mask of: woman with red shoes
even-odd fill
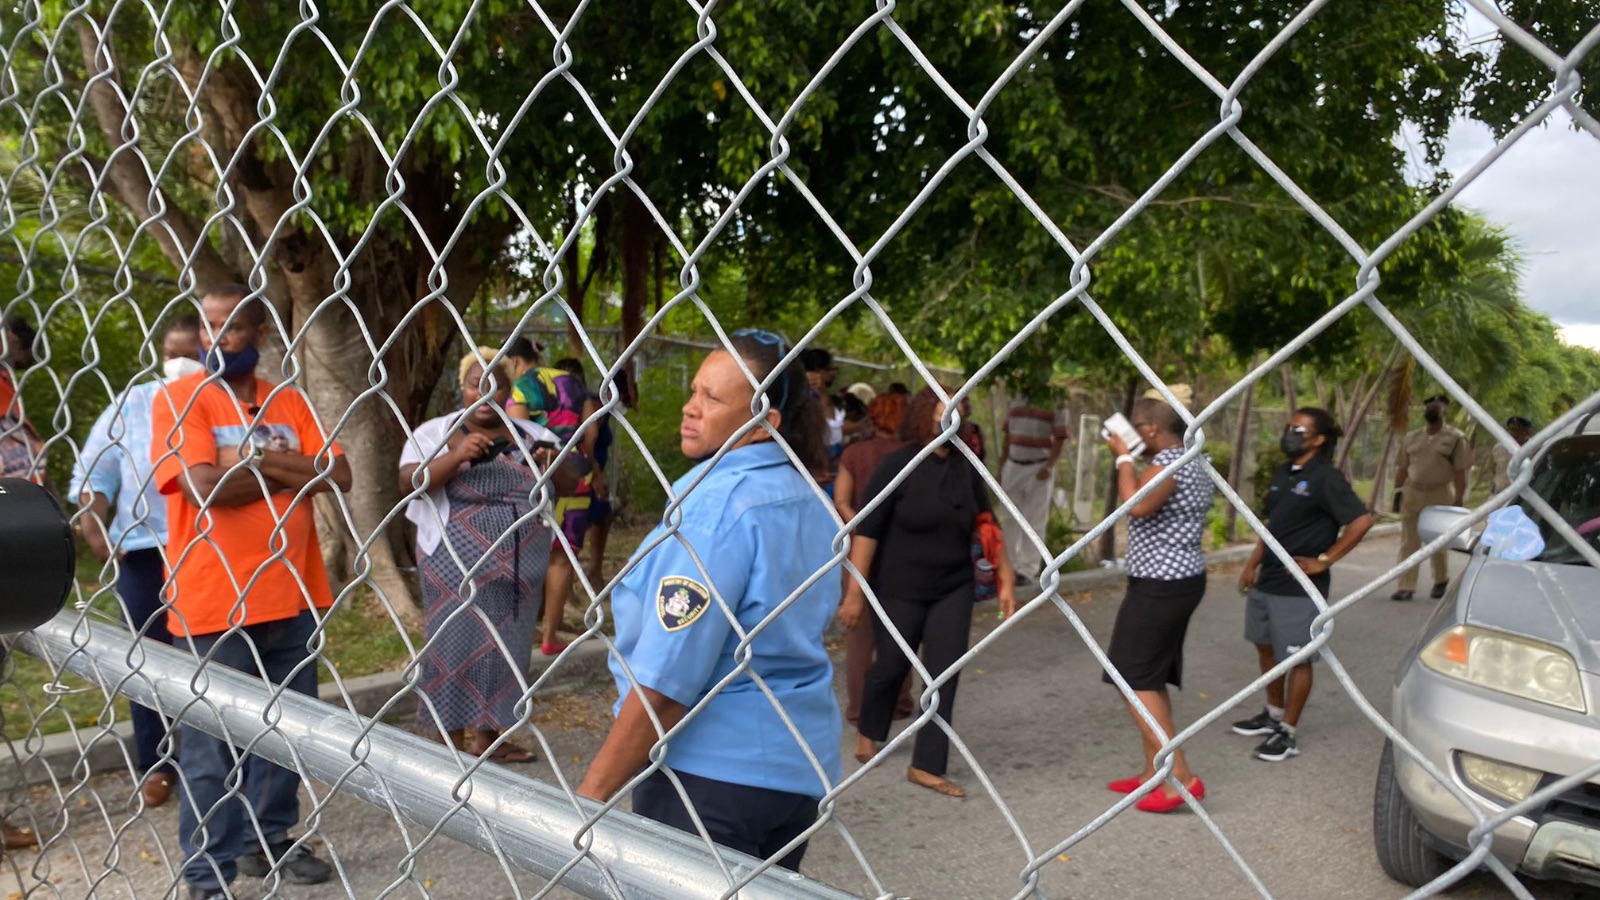
[[[1203,596],[1207,577],[1201,542],[1206,515],[1212,504],[1212,485],[1200,460],[1189,461],[1172,473],[1129,510],[1128,589],[1116,619],[1107,656],[1168,739],[1176,733],[1167,685],[1181,687],[1183,645],[1189,620]],[[1185,422],[1163,399],[1144,398],[1135,405],[1130,421],[1144,442],[1151,463],[1140,475],[1127,445],[1113,433],[1106,439],[1116,458],[1118,495],[1124,503],[1182,457]],[[1142,737],[1144,766],[1139,775],[1110,782],[1107,788],[1118,793],[1132,793],[1156,776],[1155,757],[1165,741],[1147,723],[1138,708],[1130,702],[1129,709]],[[1166,782],[1136,803],[1139,810],[1164,814],[1185,805],[1182,796]],[[1206,796],[1203,781],[1190,770],[1182,748],[1173,750],[1173,768],[1167,782],[1181,783],[1197,801]],[[1102,680],[1115,683],[1108,672]]]

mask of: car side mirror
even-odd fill
[[[1420,514],[1418,525],[1418,532],[1423,543],[1429,543],[1458,526],[1460,522],[1472,515],[1472,510],[1462,507],[1437,505],[1425,507]],[[1481,528],[1469,528],[1454,537],[1447,545],[1447,549],[1469,553],[1481,530]]]
[[[67,515],[49,492],[32,482],[17,478],[0,478],[0,634],[27,631],[49,620],[61,611],[72,589],[75,574],[76,548]]]

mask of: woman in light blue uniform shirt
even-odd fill
[[[841,723],[824,635],[840,600],[840,578],[827,572],[773,618],[773,614],[815,574],[831,567],[836,527],[828,507],[764,425],[734,437],[753,418],[754,388],[730,352],[709,353],[696,375],[681,418],[680,445],[687,457],[703,461],[673,485],[673,494],[682,499],[680,528],[659,525],[645,540],[612,598],[618,652],[609,662],[619,691],[615,722],[577,792],[607,801],[647,766],[649,751],[660,737],[649,708],[667,730],[691,714],[691,721],[668,744],[665,758],[713,840],[725,846],[797,869],[806,843],[788,846],[816,821],[818,799],[841,777]],[[815,469],[825,458],[824,421],[800,365],[789,365],[769,388],[767,421],[804,466]],[[633,788],[634,812],[690,832],[697,831],[682,796],[660,769]],[[765,379],[789,348],[783,340],[765,331],[734,331],[730,343],[756,379]],[[766,622],[751,644],[751,666],[729,682],[739,640]],[[754,673],[771,691],[789,722],[752,677]],[[731,441],[731,449],[713,464],[709,459]]]

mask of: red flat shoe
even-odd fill
[[[1115,793],[1124,794],[1128,794],[1134,792],[1148,779],[1140,776],[1136,776],[1115,780],[1110,782],[1106,785],[1107,789]]]
[[[1142,811],[1154,813],[1168,813],[1186,805],[1182,796],[1176,793],[1168,794],[1164,789],[1159,789],[1142,798],[1135,807]],[[1205,796],[1205,786],[1197,775],[1186,787],[1191,795],[1198,801],[1203,800]]]
[[[541,644],[541,651],[543,656],[553,656],[557,655],[566,649],[571,644],[562,642],[558,643],[547,642]]]

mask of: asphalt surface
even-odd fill
[[[1006,898],[1018,892],[1022,867],[1105,813],[1117,799],[1103,783],[1139,770],[1137,735],[1116,691],[1100,683],[1098,665],[1063,615],[1045,608],[1021,623],[981,656],[962,680],[955,714],[957,730],[1020,823],[1029,849],[1014,835],[965,760],[953,761],[950,776],[969,788],[967,800],[946,799],[904,781],[909,748],[890,755],[840,801],[839,812],[883,888],[896,896],[927,898]],[[1226,725],[1259,710],[1259,697],[1248,698],[1189,743],[1190,763],[1209,788],[1204,808],[1271,895],[1280,898],[1399,898],[1409,890],[1383,876],[1372,851],[1371,806],[1381,736],[1323,665],[1300,731],[1301,756],[1275,765],[1250,758],[1257,739],[1234,736]],[[325,804],[318,823],[322,856],[337,859],[342,876],[326,886],[267,889],[256,879],[236,882],[238,897],[470,897],[477,900],[534,895],[546,885],[537,877],[510,871],[494,857],[436,837],[406,866],[407,843],[422,843],[427,831],[411,825],[404,834],[387,812],[337,795]],[[1040,872],[1042,891],[1051,898],[1236,898],[1256,891],[1223,845],[1190,810],[1159,817],[1130,810],[1052,857]],[[68,826],[44,853],[20,851],[9,854],[0,890],[54,897],[162,897],[172,891],[176,825],[175,803],[132,819],[127,778],[103,775],[93,791],[70,799]],[[1213,570],[1208,595],[1193,620],[1186,652],[1185,689],[1174,698],[1180,728],[1223,703],[1256,675],[1253,649],[1242,641],[1242,599],[1236,589],[1237,565]],[[1341,615],[1331,646],[1369,702],[1386,715],[1394,665],[1432,610],[1432,602],[1393,603],[1385,591]],[[611,691],[601,687],[556,697],[542,707],[539,725],[568,778],[577,778],[604,733]],[[808,875],[854,892],[875,895],[873,880],[831,829],[814,840],[803,867]],[[1335,595],[1381,573],[1393,559],[1395,540],[1375,539],[1336,568]],[[1070,603],[1097,642],[1108,641],[1121,590],[1109,588],[1072,596]],[[1512,896],[1492,875],[1472,874],[1442,896],[1478,898]],[[1570,884],[1531,882],[1530,891],[1541,899],[1600,896]],[[536,778],[553,776],[548,760],[517,768]],[[993,613],[984,610],[978,632],[994,627]]]

